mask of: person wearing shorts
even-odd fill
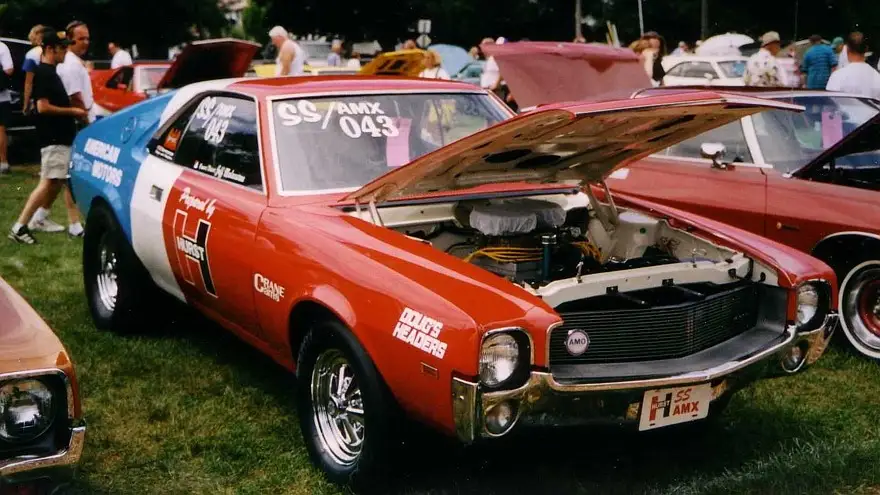
[[[76,120],[86,118],[88,114],[85,109],[72,107],[66,90],[56,71],[56,65],[63,61],[70,42],[65,35],[48,28],[43,34],[41,64],[34,69],[33,97],[36,102],[37,113],[36,120],[36,132],[41,151],[41,170],[39,183],[29,197],[17,221],[12,227],[8,236],[10,240],[30,245],[37,243],[26,224],[40,206],[52,203],[68,179],[71,148],[76,132]],[[79,214],[75,208],[68,208],[68,216],[71,223],[79,224]]]
[[[13,62],[9,48],[6,44],[0,41],[0,78],[0,174],[4,174],[9,172],[9,166],[7,156],[7,129],[11,115],[11,96],[10,89],[13,72]]]

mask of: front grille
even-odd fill
[[[756,326],[758,318],[758,288],[755,284],[728,286],[719,286],[712,284],[694,284],[682,286],[667,286],[621,294],[611,294],[565,304],[556,309],[563,318],[563,324],[554,329],[550,337],[550,365],[587,364],[599,364],[673,359],[691,355],[724,342]],[[572,356],[566,349],[565,341],[570,331],[576,329],[582,330],[590,336],[587,351],[578,356]]]

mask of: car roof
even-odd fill
[[[744,61],[748,59],[748,57],[740,55],[712,56],[688,55],[668,55],[664,57],[664,60],[677,62],[694,61],[715,61],[719,62],[726,61]]]
[[[11,38],[4,37],[0,37],[0,42],[9,43],[20,44],[24,45],[31,46],[30,42],[26,40]]]
[[[867,98],[864,96],[841,92],[801,88],[756,87],[742,86],[717,86],[683,85],[681,86],[675,86],[652,88],[644,88],[633,93],[632,97],[646,96],[661,93],[665,94],[669,93],[712,90],[745,95],[758,96],[769,99],[790,97],[795,96],[837,96],[846,97]]]
[[[314,93],[339,93],[386,92],[431,91],[444,92],[448,91],[459,92],[463,91],[474,92],[484,91],[479,88],[467,83],[443,80],[381,76],[341,75],[297,76],[262,78],[246,78],[232,83],[227,89],[236,91],[259,98],[278,96]]]

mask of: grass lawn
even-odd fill
[[[39,245],[31,247],[0,241],[0,275],[20,291],[57,332],[71,353],[77,366],[89,429],[86,450],[74,488],[82,493],[340,493],[311,467],[299,432],[292,392],[296,381],[279,367],[216,327],[188,314],[148,336],[120,337],[93,329],[83,294],[80,262],[81,242],[59,234],[38,234]],[[788,379],[763,382],[738,395],[719,423],[705,430],[671,429],[642,434],[614,429],[583,429],[530,432],[468,449],[431,435],[400,459],[396,477],[384,491],[392,493],[695,493],[880,493],[880,366],[833,348],[810,372]],[[19,168],[10,176],[0,176],[0,216],[5,234],[36,181],[33,168]],[[52,217],[63,221],[61,202]]]

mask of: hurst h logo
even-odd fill
[[[177,210],[174,217],[173,232],[178,264],[182,278],[191,285],[198,286],[197,278],[200,278],[206,292],[212,296],[217,297],[209,263],[207,246],[211,225],[209,221],[199,218],[192,227],[188,227],[188,212]]]
[[[672,393],[667,393],[662,400],[656,395],[652,397],[650,407],[650,412],[649,421],[656,421],[659,410],[662,418],[667,418],[670,414],[672,403]]]

